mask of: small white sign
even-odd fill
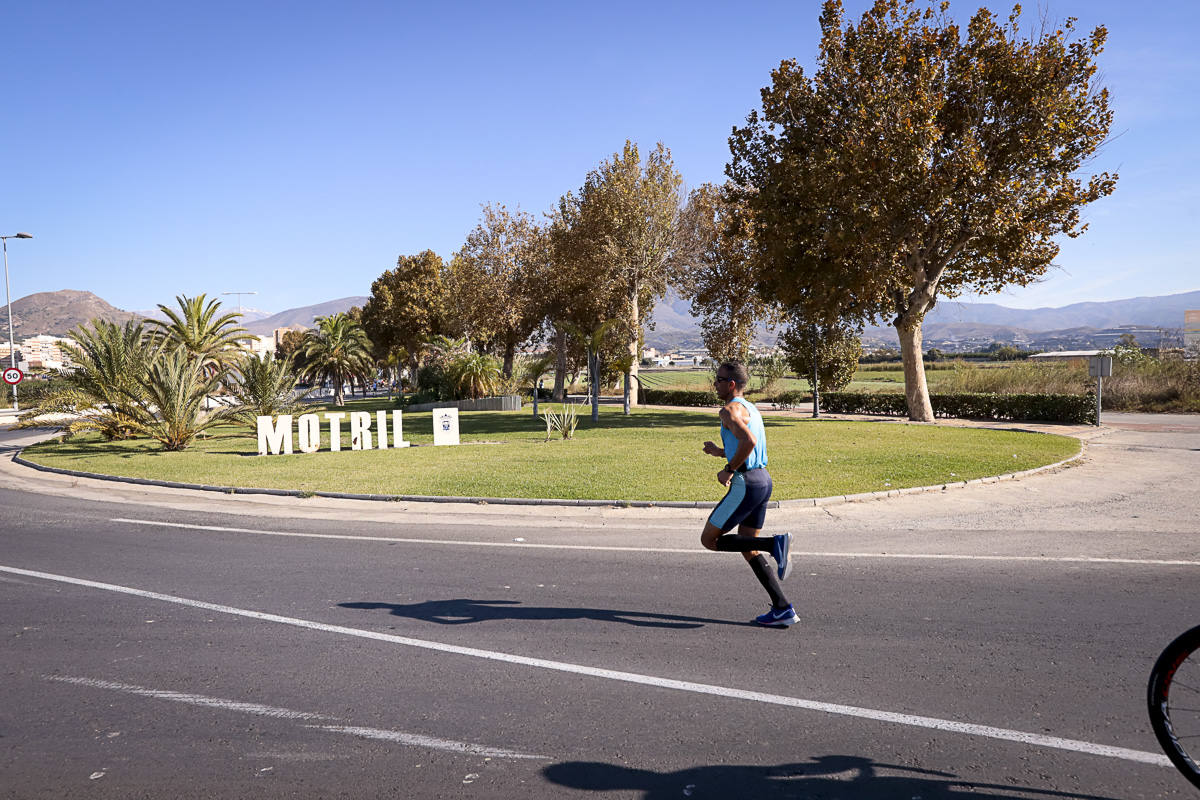
[[[14,385],[18,384],[23,380],[24,376],[21,370],[13,367],[3,369],[3,377],[5,384]]]
[[[1089,375],[1092,377],[1111,377],[1112,373],[1112,364],[1113,360],[1111,356],[1092,356],[1089,360]]]
[[[447,445],[456,445],[460,444],[459,435],[459,413],[457,408],[435,408],[432,413],[433,417],[433,442],[434,446]]]

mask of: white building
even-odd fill
[[[272,355],[276,354],[277,344],[276,336],[252,336],[248,344],[253,353],[261,358],[268,354]]]
[[[17,360],[28,369],[55,369],[73,367],[74,363],[60,345],[72,342],[70,338],[45,335],[38,335],[25,340],[17,344]],[[0,357],[6,365],[10,360],[10,345],[6,342],[0,345]]]
[[[1186,352],[1200,351],[1200,310],[1185,310],[1185,315],[1183,333],[1183,343]]]

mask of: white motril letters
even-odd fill
[[[401,410],[392,410],[389,427],[386,411],[376,411],[373,432],[370,412],[328,412],[324,414],[329,426],[329,449],[336,452],[341,449],[341,423],[348,415],[352,450],[384,449],[409,447],[411,443],[403,440],[402,414]],[[321,421],[317,414],[303,414],[293,423],[293,415],[261,416],[256,417],[259,455],[294,453],[294,434],[298,431],[300,453],[316,453],[322,446]],[[457,445],[457,420],[454,421],[455,439]]]

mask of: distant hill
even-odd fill
[[[1134,298],[1114,301],[1077,303],[1057,308],[1015,309],[992,303],[967,303],[950,300],[940,300],[926,318],[928,323],[970,323],[1007,326],[1033,331],[1050,331],[1086,327],[1101,329],[1122,326],[1137,326],[1163,328],[1182,328],[1185,309],[1200,309],[1200,290],[1163,296]]]
[[[66,336],[72,329],[95,318],[120,324],[141,316],[116,308],[91,292],[72,290],[35,293],[12,302],[13,330],[15,339],[19,341],[39,335]],[[7,329],[3,338],[7,341]],[[8,327],[6,318],[3,327]]]
[[[1142,297],[1108,302],[1078,303],[1059,308],[1015,309],[992,303],[968,303],[942,299],[927,316],[923,331],[925,346],[960,351],[972,349],[997,341],[1034,349],[1067,349],[1109,345],[1123,332],[1134,332],[1142,346],[1159,345],[1159,330],[1176,331],[1182,327],[1185,310],[1200,309],[1200,290],[1158,297]],[[65,335],[69,330],[96,317],[119,323],[150,314],[119,310],[90,292],[65,290],[30,295],[13,302],[14,332],[18,341],[39,334]],[[655,327],[645,330],[645,344],[661,350],[702,347],[698,319],[692,316],[690,301],[672,293],[657,303],[650,317]],[[245,309],[244,327],[254,334],[268,336],[277,328],[313,326],[315,318],[345,311],[368,302],[366,296],[352,296],[252,319],[267,312]],[[898,345],[894,329],[885,325],[868,327],[863,337],[865,346]],[[761,326],[754,337],[758,343],[773,345],[777,334]]]
[[[243,326],[252,333],[268,337],[275,329],[295,326],[314,327],[314,319],[319,316],[327,316],[340,312],[345,312],[354,306],[363,306],[369,298],[364,296],[352,296],[304,307],[286,310],[260,320],[244,322]]]
[[[248,323],[263,319],[272,316],[272,312],[249,308],[243,308],[241,312],[243,327]],[[137,310],[130,312],[142,317],[163,321],[168,321],[166,316],[158,307],[151,310]],[[220,310],[220,314],[231,313],[237,313],[236,304],[230,304],[223,302]],[[171,303],[169,307],[177,311],[177,305]]]

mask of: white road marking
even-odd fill
[[[140,525],[231,533],[245,533],[269,536],[414,544],[512,548],[628,552],[647,553],[646,547],[554,544],[519,542],[497,542],[324,534],[203,525],[123,518],[110,518],[112,522]],[[818,558],[862,558],[936,560],[1119,564],[1154,566],[1200,566],[1199,560],[1140,559],[1080,556],[971,555],[965,554],[848,552],[793,551],[792,556]],[[656,548],[652,552],[688,555],[710,556],[711,552],[699,547],[687,548]]]
[[[506,750],[444,740],[397,731],[353,726],[327,725],[308,725],[307,727],[331,732],[348,734],[361,737],[394,742],[406,745],[454,751],[485,756],[518,759],[528,759],[551,760],[546,756],[521,754]]]
[[[607,669],[467,647],[317,622],[227,606],[96,581],[0,565],[0,572],[4,572],[162,601],[227,614],[337,634],[387,642],[400,645],[500,662],[635,684],[801,709],[1022,743],[1038,747],[1053,748],[1168,767],[1172,764],[1163,754],[975,724],[824,702]]]
[[[258,704],[167,690],[152,689],[110,681],[89,678],[55,675],[44,675],[43,678],[50,681],[103,689],[113,690],[145,697],[168,700],[181,703],[274,718],[315,721],[336,719],[324,715]]]
[[[274,718],[317,722],[324,721],[335,722],[337,718],[310,712],[167,690],[153,689],[110,681],[89,678],[44,674],[43,678],[50,681],[110,690],[193,705]],[[404,745],[501,758],[550,760],[547,756],[532,755],[496,748],[399,731],[327,724],[311,724],[304,727],[388,741]]]

